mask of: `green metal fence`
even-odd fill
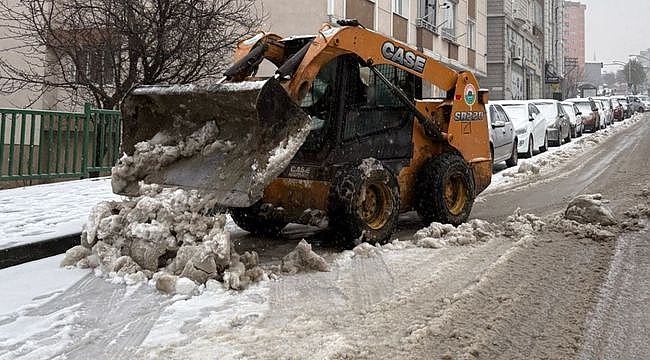
[[[83,113],[39,110],[11,109],[0,109],[0,180],[25,180],[70,177],[81,178],[109,171],[116,161],[119,155],[121,120],[119,111],[112,110],[94,109],[87,103]]]

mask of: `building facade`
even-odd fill
[[[585,54],[585,19],[586,5],[572,1],[564,1],[565,18],[564,25],[564,47],[565,57],[564,61],[565,69],[565,79],[563,91],[566,97],[572,97],[578,95],[578,88],[584,80]]]
[[[491,92],[490,99],[529,99],[542,97],[544,81],[544,2],[540,0],[491,0],[488,4],[488,77],[486,86]]]
[[[486,60],[487,46],[487,0],[321,0],[275,0],[262,2],[269,16],[264,30],[283,35],[307,34],[316,32],[323,23],[334,23],[340,19],[357,19],[365,27],[394,38],[417,48],[429,56],[457,70],[469,70],[475,73],[482,87],[487,75],[487,64]],[[424,96],[437,96],[436,89],[424,87]],[[262,75],[267,75],[273,69],[268,66],[260,70]]]
[[[564,24],[565,20],[564,13],[564,0],[545,0],[544,11],[544,27],[545,31],[544,46],[545,61],[544,72],[545,83],[544,88],[544,97],[549,98],[563,98],[561,84],[564,78],[565,71],[564,68]]]

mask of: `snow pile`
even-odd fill
[[[574,238],[585,238],[592,239],[596,241],[606,241],[616,238],[615,226],[619,223],[612,213],[610,209],[606,206],[601,194],[588,194],[586,195],[579,195],[570,201],[565,212],[554,216],[549,223],[550,229],[567,235]]]
[[[502,224],[502,229],[501,230],[504,236],[512,238],[518,238],[533,234],[542,231],[546,224],[541,218],[533,214],[526,213],[522,215],[520,207],[513,212],[513,215],[508,216]]]
[[[75,264],[80,267],[96,268],[96,273],[118,282],[134,283],[151,279],[158,288],[165,291],[176,291],[184,287],[183,293],[191,293],[186,278],[194,284],[203,284],[212,279],[224,282],[225,286],[235,289],[245,288],[249,283],[260,280],[264,272],[259,268],[257,254],[248,252],[240,256],[233,251],[230,240],[230,234],[224,228],[226,218],[224,214],[210,215],[204,210],[212,205],[197,192],[178,189],[165,189],[156,185],[143,185],[139,197],[120,202],[101,202],[92,211],[81,235],[81,244],[67,251],[61,266]]]
[[[427,227],[417,231],[414,236],[414,243],[416,246],[430,248],[441,248],[449,246],[460,246],[474,244],[486,241],[494,235],[496,230],[493,224],[483,220],[477,219],[473,219],[456,227],[452,225],[433,222]]]
[[[517,171],[517,173],[521,174],[525,174],[529,173],[534,174],[539,174],[540,170],[540,166],[531,162],[527,161],[524,161],[519,164]]]
[[[303,238],[293,251],[283,257],[281,265],[281,271],[285,273],[294,274],[301,272],[318,271],[330,271],[328,263],[319,255],[312,251],[311,246]]]
[[[593,224],[610,225],[614,225],[617,223],[616,219],[609,208],[605,206],[601,194],[586,195],[580,195],[571,200],[565,212],[565,218],[576,221],[583,224],[589,223]]]

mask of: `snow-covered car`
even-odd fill
[[[573,138],[582,136],[583,130],[582,115],[574,103],[564,101],[560,103],[563,108],[569,119],[570,124],[571,128],[571,135]]]
[[[507,166],[510,167],[517,165],[518,160],[517,141],[513,124],[507,114],[500,105],[492,103],[488,103],[488,107],[487,112],[488,120],[490,144],[493,165],[505,161]]]
[[[609,97],[594,97],[593,99],[596,101],[600,101],[602,105],[604,114],[604,118],[601,119],[604,125],[604,126],[608,126],[614,123],[613,114],[613,100]]]
[[[612,98],[617,100],[623,107],[623,119],[625,119],[631,117],[632,111],[630,111],[630,108],[627,99],[627,97],[622,95],[615,95],[617,96],[612,96]]]
[[[650,98],[646,95],[637,95],[637,96],[641,101],[643,104],[646,111],[650,110]]]
[[[594,132],[599,130],[601,126],[600,121],[600,114],[599,116],[598,108],[593,100],[589,98],[571,98],[564,101],[575,104],[581,114],[583,125],[583,131],[587,131]]]
[[[547,130],[547,136],[549,145],[556,146],[560,146],[563,142],[570,142],[571,138],[571,125],[568,116],[558,100],[548,99],[539,99],[537,100],[533,100],[532,102],[544,116],[546,120]]]
[[[612,98],[613,109],[612,113],[614,122],[615,121],[622,121],[624,118],[624,108],[620,101],[616,98]]]
[[[500,100],[493,103],[501,105],[513,123],[518,141],[517,151],[521,157],[532,157],[535,151],[543,152],[547,150],[548,146],[548,139],[546,135],[546,120],[537,107],[529,101],[525,100]]]
[[[604,107],[604,104],[599,100],[594,100],[592,99],[596,106],[597,107],[600,121],[600,125],[599,129],[603,129],[607,127],[606,119],[606,115]]]
[[[639,97],[635,95],[631,95],[633,96],[628,96],[627,99],[630,109],[631,112],[633,113],[637,112],[642,113],[646,110],[645,106]]]

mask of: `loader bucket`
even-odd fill
[[[134,168],[121,172],[129,175],[127,180],[132,183],[141,180],[166,186],[176,186],[187,189],[196,189],[215,197],[217,205],[228,207],[248,207],[261,198],[265,187],[282,172],[305,139],[309,131],[309,117],[289,96],[277,80],[272,78],[264,81],[233,83],[205,86],[187,85],[138,87],[131,91],[122,102],[123,130],[122,149],[128,155],[134,155],[128,165]],[[113,175],[113,191],[123,195],[133,195],[124,184],[116,186],[116,172],[114,168]],[[125,161],[120,160],[116,168],[124,166]],[[148,142],[144,148],[141,142]]]

